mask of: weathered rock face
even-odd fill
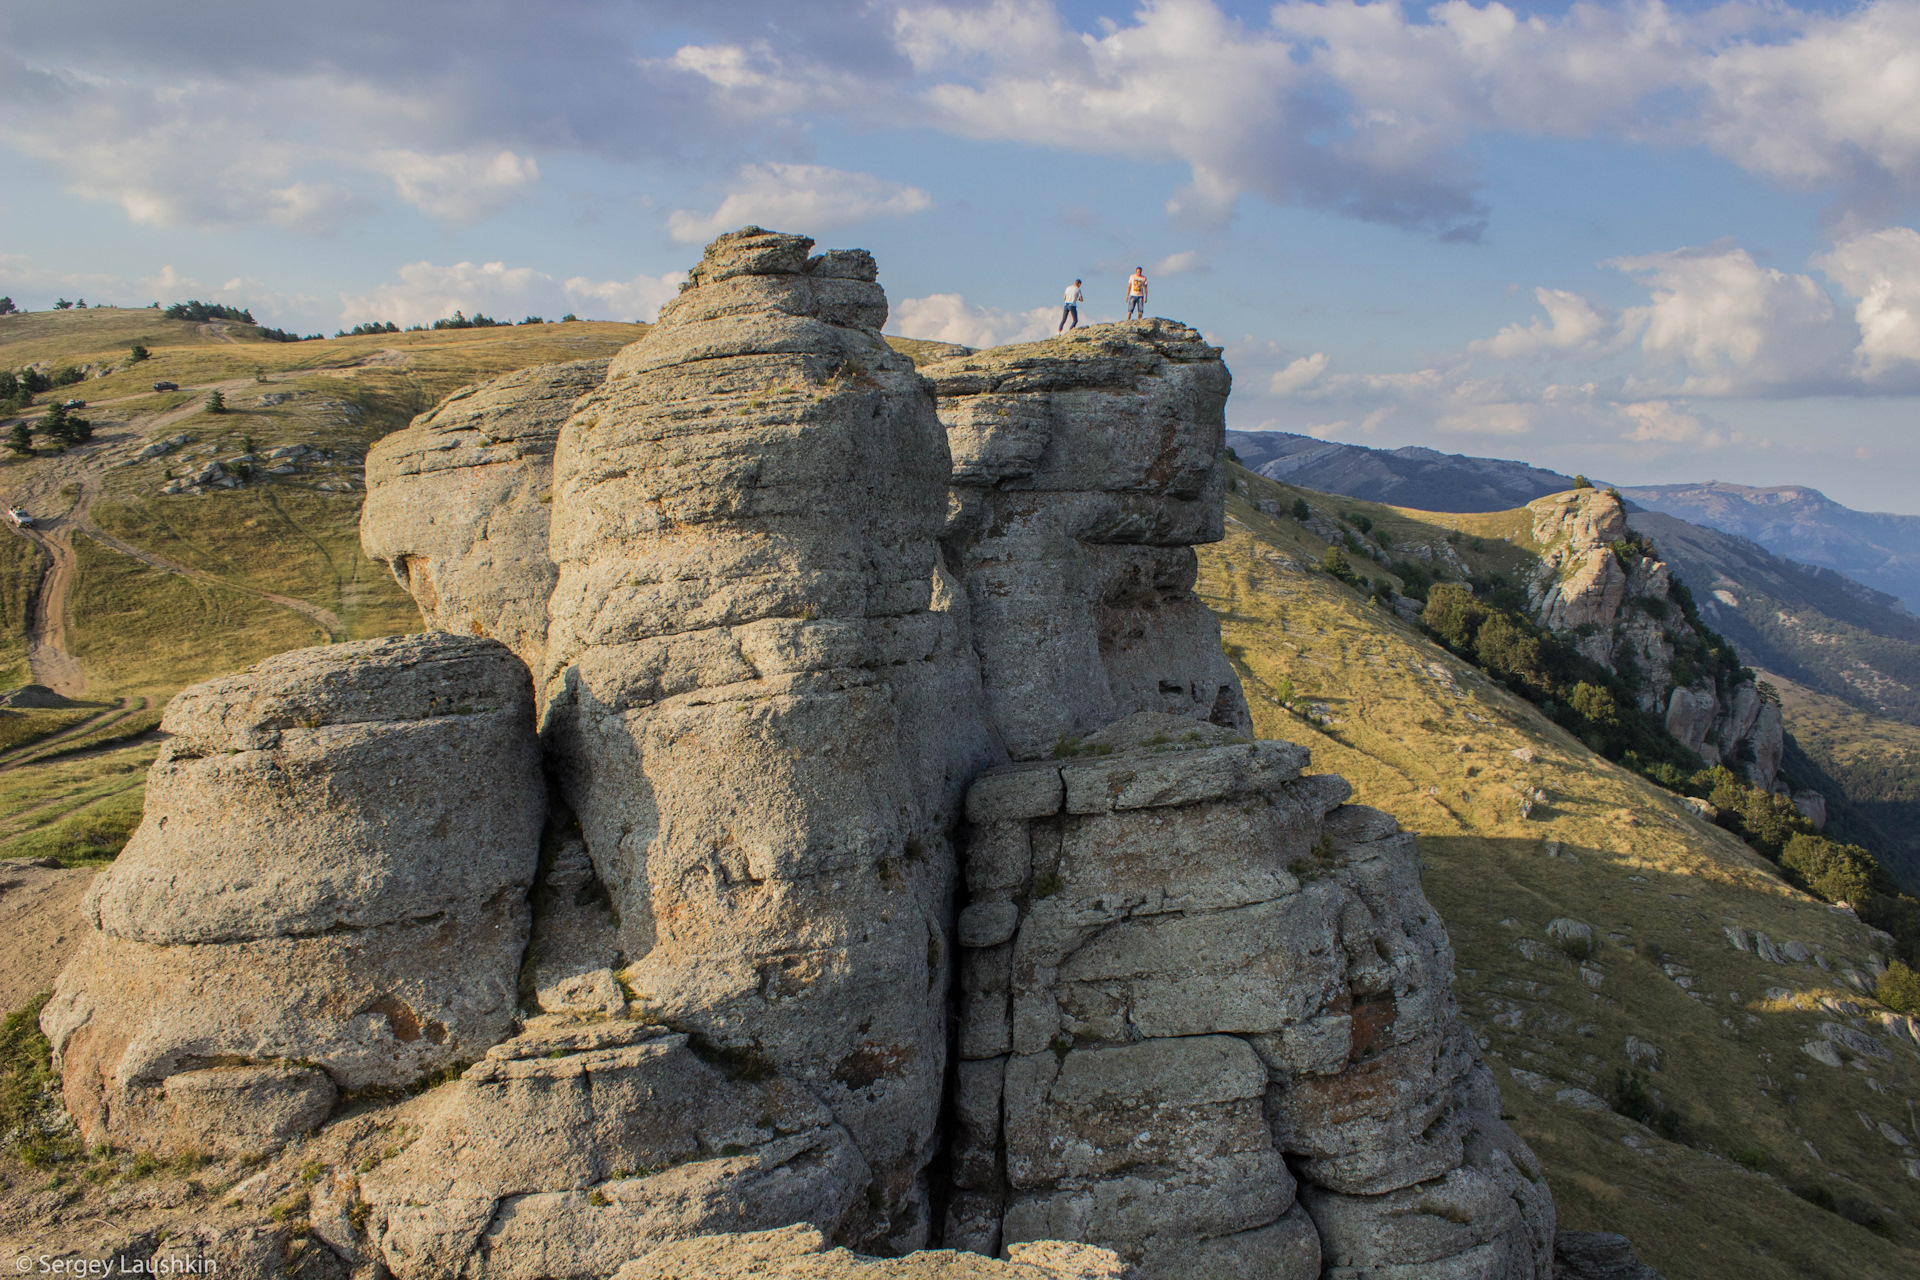
[[[387,563],[432,629],[499,639],[537,671],[541,665],[547,627],[547,603],[559,575],[547,551],[552,458],[559,431],[575,400],[605,379],[607,359],[535,367],[464,388],[369,450],[366,462],[367,495],[361,518],[362,544],[369,556]]]
[[[161,722],[170,737],[149,773],[144,820],[119,858],[96,882],[84,907],[93,929],[59,979],[41,1020],[59,1058],[66,1101],[88,1139],[165,1149],[250,1150],[272,1145],[325,1119],[338,1091],[407,1083],[449,1064],[471,1059],[511,1032],[517,975],[529,928],[526,901],[546,805],[526,669],[499,643],[446,636],[414,636],[296,651],[180,693]]]
[[[846,1228],[872,1177],[854,1143],[810,1091],[793,1080],[734,1078],[690,1051],[687,1036],[635,1021],[539,1026],[493,1049],[441,1097],[419,1140],[361,1180],[361,1194],[371,1206],[368,1236],[393,1274],[404,1280],[454,1275],[509,1277],[605,1277],[652,1244],[714,1232],[762,1230],[802,1222],[832,1231]]]
[[[1577,650],[1614,672],[1633,671],[1642,708],[1663,714],[1669,735],[1711,764],[1742,765],[1756,786],[1772,789],[1784,750],[1784,730],[1777,707],[1764,700],[1752,680],[1726,686],[1712,674],[1687,669],[1686,650],[1699,648],[1701,638],[1675,595],[1671,570],[1631,538],[1623,504],[1611,491],[1580,489],[1530,502],[1533,540],[1542,546],[1543,568],[1531,586],[1530,604],[1535,620],[1548,629],[1568,634]]]
[[[1306,749],[1148,712],[1092,735],[1081,758],[989,770],[969,791],[962,981],[953,1201],[946,1242],[989,1252],[1004,1243],[1058,1236],[1104,1244],[1140,1266],[1143,1275],[1283,1277],[1426,1275],[1544,1278],[1550,1274],[1553,1209],[1532,1156],[1498,1119],[1498,1099],[1450,998],[1452,957],[1442,925],[1420,892],[1414,843],[1385,813],[1342,804],[1350,789],[1336,776],[1303,777]]]
[[[911,1249],[929,1236],[925,1180],[944,1077],[953,827],[966,780],[1000,755],[981,716],[978,680],[957,591],[935,568],[950,458],[924,382],[877,335],[887,304],[864,251],[808,256],[812,241],[751,229],[718,239],[645,339],[623,351],[562,432],[554,476],[552,551],[558,567],[545,670],[547,742],[619,918],[628,981],[651,1015],[757,1059],[815,1092],[851,1134],[873,1175],[859,1202],[872,1219],[847,1237]]]
[[[1217,622],[1191,591],[1198,571],[1192,545],[1219,540],[1224,530],[1224,406],[1232,381],[1217,351],[1186,325],[1159,321],[1093,326],[1047,342],[999,348],[925,366],[953,454],[951,511],[941,545],[965,586],[989,711],[1014,758],[1033,758],[1137,711],[1169,712],[1241,730],[1252,725],[1237,678],[1222,653]]]

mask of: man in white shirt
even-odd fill
[[[1078,328],[1078,305],[1084,300],[1081,288],[1082,281],[1077,279],[1065,289],[1063,313],[1057,333],[1062,332],[1069,328]]]
[[[1137,266],[1133,274],[1128,281],[1128,303],[1127,320],[1145,319],[1144,309],[1147,295],[1147,284],[1143,267]]]

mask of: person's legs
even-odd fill
[[[1127,319],[1131,320],[1137,318],[1144,319],[1144,297],[1137,295],[1129,295]]]
[[[1064,331],[1067,327],[1070,318],[1074,319],[1077,326],[1077,319],[1076,308],[1071,304],[1064,304],[1063,313],[1056,332]]]

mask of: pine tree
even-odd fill
[[[227,410],[223,393],[217,388],[210,391],[206,398],[205,405],[207,413],[224,414]]]

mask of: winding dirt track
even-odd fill
[[[202,411],[197,399],[169,412],[138,416],[125,422],[98,422],[93,440],[47,459],[14,486],[13,501],[34,515],[35,526],[14,531],[44,550],[51,559],[28,610],[28,657],[32,680],[72,699],[87,693],[86,673],[72,651],[70,636],[70,601],[78,573],[73,538],[78,532],[101,545],[160,570],[260,598],[303,615],[321,627],[332,641],[345,634],[339,615],[310,602],[249,586],[128,544],[99,528],[90,518],[91,505],[103,490],[105,471],[126,445]],[[252,377],[182,388],[199,394],[217,388],[227,395],[238,395],[255,383]]]

